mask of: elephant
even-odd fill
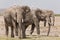
[[[15,29],[16,37],[18,34],[19,38],[25,38],[26,37],[23,31],[25,31],[22,29],[24,29],[22,25],[22,21],[24,18],[26,13],[27,14],[30,10],[31,9],[27,6],[21,6],[17,5],[19,6],[16,5],[12,6],[8,8],[4,11],[5,15],[4,16],[5,27],[6,31],[6,35],[8,36],[9,28],[10,25],[11,29],[11,37],[14,37],[14,27]],[[22,36],[21,37],[21,35],[22,35]]]
[[[19,29],[21,26],[22,14],[22,13],[19,13],[19,11],[20,9],[20,12],[22,12],[22,9],[17,6],[12,6],[8,8],[5,10],[5,13],[4,18],[5,24],[6,34],[8,37],[9,27],[10,25],[11,29],[11,37],[14,37],[14,27],[16,32],[17,25],[16,25],[18,21],[20,22]],[[18,19],[19,17],[17,16],[20,16],[20,20]],[[18,30],[21,31],[21,30],[22,29]],[[17,17],[18,17],[18,18],[17,19]],[[19,9],[18,9],[18,8],[19,8]]]
[[[51,17],[53,18],[53,26],[54,24],[54,15],[53,11],[48,10],[44,10],[44,11],[40,9],[36,9],[35,11],[34,9],[35,13],[36,18],[37,16],[38,22],[43,21],[44,21],[44,26],[46,26],[46,21],[48,21],[49,28],[48,30],[47,37],[49,35],[51,24],[51,20],[52,22]],[[33,23],[32,25],[30,34],[32,34],[34,30],[35,26]]]
[[[37,18],[35,14],[35,11],[31,10],[30,11],[30,12],[23,15],[25,16],[23,19],[23,20],[22,24],[23,28],[25,27],[25,29],[21,29],[25,31],[22,31],[25,32],[28,26],[31,25],[32,25],[36,27],[37,35],[38,37],[40,33],[39,23]],[[33,12],[31,12],[31,11],[32,11]],[[26,33],[24,33],[24,34],[25,34]]]
[[[46,20],[49,15],[49,18],[51,22],[51,27],[53,25],[54,26],[55,19],[54,12],[51,10],[41,10],[41,12],[42,14],[40,14],[36,13],[37,19],[38,17],[39,22],[42,21],[44,21],[44,28],[46,25],[47,20]],[[37,11],[39,10],[38,8]],[[53,20],[50,19],[52,18]],[[41,15],[41,17],[39,16]],[[52,22],[53,21],[53,24]]]

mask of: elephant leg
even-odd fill
[[[14,37],[14,28],[15,27],[11,26],[11,37]]]
[[[51,26],[52,25],[51,22],[51,18],[49,16],[48,21],[48,25]]]
[[[37,31],[38,36],[40,33],[39,23],[38,22],[36,26],[35,24]]]
[[[20,39],[21,37],[21,33],[22,35],[21,30],[22,32],[21,28],[22,27],[18,27],[18,35]],[[18,25],[18,26],[21,26],[20,22]]]
[[[49,17],[48,21],[48,25],[49,25],[47,36],[49,35],[51,26],[51,19]]]
[[[18,25],[17,21],[13,19],[12,22],[13,25],[15,29],[15,35],[18,36]]]
[[[8,35],[9,30],[6,18],[4,18],[5,25],[6,33],[7,37]]]
[[[26,38],[26,36],[25,32],[28,26],[25,25],[25,23],[23,23],[22,28],[22,38]]]
[[[40,32],[39,23],[37,28],[36,26],[37,30],[37,33],[39,36]]]
[[[39,23],[38,22],[35,26],[37,31],[37,37],[39,37],[40,33]]]
[[[17,37],[18,35],[18,23],[16,21],[15,26],[15,31]]]
[[[34,23],[32,25],[30,35],[31,33],[31,36],[34,31],[35,26]]]
[[[44,27],[46,27],[46,23],[47,21],[45,19],[44,23]]]
[[[7,37],[8,35],[9,30],[8,25],[5,24],[6,33]]]
[[[37,18],[34,18],[34,22],[36,29],[38,36],[40,33],[39,22]]]
[[[25,35],[26,30],[29,25],[28,22],[24,23],[26,22],[21,23],[23,24],[22,27],[22,32],[23,38],[26,38],[26,33]]]

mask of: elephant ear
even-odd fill
[[[24,6],[22,7],[25,13],[31,12],[30,11],[30,7],[28,6]]]

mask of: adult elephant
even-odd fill
[[[19,32],[21,32],[21,26],[22,14],[23,10],[18,6],[12,6],[8,8],[5,10],[5,13],[4,18],[5,24],[6,34],[8,37],[9,27],[10,25],[11,29],[11,37],[14,37],[14,27],[16,31],[17,24],[16,26],[17,21],[19,24],[19,28],[20,28]],[[21,35],[20,33],[19,37]]]
[[[27,13],[26,14],[24,14],[23,22],[22,23],[23,25],[22,26],[23,26],[23,29],[22,30],[25,30],[23,32],[25,32],[26,30],[29,25],[34,25],[32,27],[35,26],[36,27],[36,30],[39,37],[39,34],[40,34],[40,28],[39,28],[39,23],[37,18],[35,14],[35,11],[32,10],[30,10],[30,12]],[[24,29],[25,26],[25,29]],[[26,34],[24,33],[24,34]],[[32,11],[32,12],[31,11]]]
[[[21,30],[25,28],[22,27],[22,20],[25,16],[24,15],[30,11],[30,8],[27,6],[19,6],[13,5],[15,6],[12,6],[8,8],[3,12],[5,13],[4,16],[5,25],[6,33],[7,37],[8,36],[9,26],[11,27],[11,37],[14,37],[14,27],[15,29],[16,35],[20,36],[18,37],[21,38],[21,37],[24,38],[26,37],[23,31],[25,30]],[[18,27],[17,25],[18,23]],[[22,37],[21,35],[22,33]]]
[[[37,10],[33,10],[35,11],[35,15],[36,15],[38,20],[40,21],[38,22],[43,21],[44,21],[44,26],[46,26],[46,21],[48,21],[48,23],[49,27],[47,37],[49,34],[51,25],[51,21],[53,21],[53,25],[54,25],[54,19],[55,21],[54,16],[54,15],[53,11],[48,10],[44,10],[36,9]],[[32,26],[30,35],[31,34],[32,34],[34,30],[35,26],[33,24]],[[51,20],[51,16],[53,19],[53,20]]]

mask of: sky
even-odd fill
[[[37,8],[44,9],[48,9],[53,10],[56,14],[60,14],[60,0],[0,0],[0,9],[8,8],[9,7],[13,5],[27,5],[31,7],[32,8]]]

